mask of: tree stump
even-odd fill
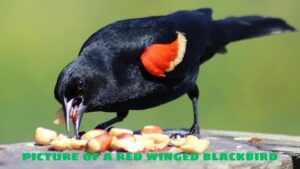
[[[225,154],[236,153],[265,153],[276,152],[278,158],[274,160],[210,160],[204,159],[204,155],[200,155],[198,160],[174,160],[162,161],[158,160],[154,161],[153,160],[149,161],[143,155],[143,159],[138,161],[130,160],[119,160],[115,159],[109,160],[103,160],[102,155],[96,160],[84,160],[80,158],[74,161],[32,160],[22,160],[22,154],[27,152],[32,153],[46,152],[57,153],[56,151],[49,151],[47,146],[35,146],[33,142],[21,143],[4,145],[0,145],[0,168],[6,168],[13,169],[26,168],[30,169],[35,168],[69,168],[73,169],[90,168],[108,168],[112,169],[119,168],[127,168],[150,169],[154,168],[167,169],[180,169],[187,168],[191,169],[208,168],[256,168],[300,168],[300,137],[296,136],[279,135],[255,133],[228,131],[202,130],[202,136],[210,140],[210,145],[206,153],[211,155],[213,154],[220,155],[221,153]],[[176,133],[180,133],[184,134],[188,131],[184,129],[168,129],[164,132],[169,135]],[[81,158],[85,152],[72,150],[73,151],[65,151],[62,153],[78,153]]]

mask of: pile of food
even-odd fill
[[[169,136],[165,135],[162,129],[158,126],[150,125],[151,126],[146,126],[140,130],[140,134],[134,134],[132,130],[120,128],[113,128],[108,132],[104,130],[98,129],[89,131],[82,135],[80,139],[70,138],[62,134],[58,134],[52,130],[40,127],[37,128],[35,134],[35,141],[37,145],[49,146],[50,149],[59,151],[70,150],[84,150],[91,153],[98,153],[108,151],[135,152],[150,152],[154,151],[171,152],[203,153],[207,149],[209,145],[209,140],[205,139],[198,139],[196,136],[190,135],[180,138],[169,138]]]

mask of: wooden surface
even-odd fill
[[[33,161],[29,160],[25,161],[22,160],[22,152],[49,152],[46,146],[41,147],[39,146],[33,146],[32,142],[28,143],[24,143],[4,145],[0,145],[0,168],[8,168],[12,169],[16,168],[42,168],[69,168],[73,169],[80,168],[108,168],[112,169],[119,168],[129,168],[150,169],[154,168],[167,169],[196,168],[194,169],[205,168],[274,168],[300,168],[299,162],[300,160],[300,137],[296,136],[279,135],[254,133],[222,131],[208,130],[202,130],[202,136],[210,140],[211,144],[206,152],[226,153],[237,152],[278,152],[278,160],[272,161],[205,161],[200,158],[196,161],[149,161],[145,160],[137,161],[119,161],[115,160],[109,161],[104,161],[100,158],[95,161],[86,161],[82,160],[74,161]],[[186,133],[186,130],[169,129],[165,131],[167,134],[180,133]],[[80,155],[84,152],[80,151],[64,151],[67,152],[79,152]]]

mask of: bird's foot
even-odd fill
[[[87,132],[84,131],[82,131],[77,134],[79,134],[79,138],[76,139],[80,139],[82,135],[83,135]]]
[[[99,129],[106,130],[108,133],[113,127],[114,126],[110,126],[110,127],[104,124],[100,124],[98,125],[93,129]]]
[[[193,135],[198,137],[199,139],[201,137],[199,125],[195,123],[194,123],[190,129],[188,135]]]
[[[170,136],[171,139],[176,139],[185,137],[189,135],[193,135],[199,138],[201,137],[199,125],[198,127],[198,124],[193,124],[188,133],[185,134],[181,133],[175,133]]]
[[[169,138],[173,139],[177,139],[185,137],[187,134],[177,133],[175,133],[169,136],[171,137]]]

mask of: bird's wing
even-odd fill
[[[119,60],[128,60],[133,59],[139,61],[138,64],[140,64],[142,69],[152,76],[160,78],[181,78],[187,75],[192,67],[199,63],[200,58],[205,49],[210,37],[211,21],[211,10],[207,9],[201,9],[203,10],[187,11],[181,11],[165,16],[158,16],[136,19],[132,19],[116,22],[103,28],[90,37],[88,41],[82,47],[81,51],[95,43],[99,45],[104,53],[109,46],[110,50],[106,53],[117,52],[119,53],[114,56],[120,56]]]
[[[211,20],[209,10],[202,11],[198,10],[196,11],[181,11],[165,16],[152,17],[125,21],[118,23],[120,28],[119,31],[118,38],[122,37],[124,43],[121,44],[122,48],[128,53],[137,55],[136,59],[140,61],[141,68],[145,70],[149,74],[155,77],[162,78],[180,78],[184,77],[189,73],[191,68],[195,66],[200,58],[205,49],[206,44],[210,36],[209,29],[209,24]],[[126,32],[122,31],[126,30]]]
[[[185,76],[192,71],[192,69],[199,66],[199,62],[202,55],[205,51],[205,49],[209,42],[210,36],[212,30],[211,9],[199,9],[201,10],[189,11],[181,11],[168,15],[164,17],[165,31],[158,31],[155,35],[156,40],[151,42],[144,50],[140,56],[141,63],[146,71],[152,75],[157,77],[164,78],[180,78]],[[161,41],[164,39],[168,39],[168,42]]]
[[[187,44],[187,40],[184,34],[184,33],[177,31],[176,34],[176,38],[172,41],[169,43],[160,43],[158,42],[150,44],[143,52],[140,56],[140,59],[143,66],[147,72],[154,76],[159,77],[166,77],[167,73],[171,73],[183,60],[185,55]]]

